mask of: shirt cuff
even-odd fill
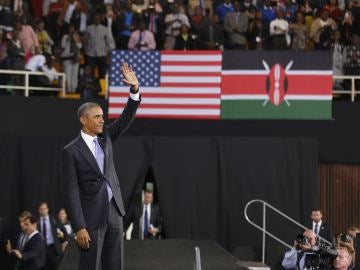
[[[135,93],[130,93],[130,98],[135,101],[139,101],[140,99],[140,95],[139,90],[138,92],[134,94]]]

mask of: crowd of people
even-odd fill
[[[40,70],[46,74],[41,81],[32,82],[50,86],[57,78],[53,71],[64,71],[67,77],[66,89],[68,93],[78,92],[86,96],[96,96],[99,84],[86,83],[94,78],[101,79],[105,77],[109,64],[109,52],[113,49],[146,50],[214,50],[329,50],[333,50],[334,68],[334,75],[358,74],[360,69],[360,0],[183,0],[45,0],[0,0],[0,68],[7,68],[17,70]],[[21,84],[20,76],[11,76],[11,84]],[[342,89],[342,81],[338,80],[334,87]],[[7,77],[0,77],[2,85]]]

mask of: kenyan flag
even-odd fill
[[[224,51],[223,56],[222,79],[221,108],[221,119],[331,119],[332,92],[332,57],[330,52],[322,52],[266,51],[246,52]]]

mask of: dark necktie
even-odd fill
[[[23,234],[21,234],[19,244],[19,251],[23,251],[24,246],[26,241],[27,235]]]
[[[147,238],[148,238],[149,234],[148,229],[149,225],[148,214],[148,208],[149,207],[145,206],[145,210],[144,223],[144,239]]]
[[[316,235],[317,233],[317,236],[319,231],[318,228],[318,224],[315,224],[315,228],[314,231]]]
[[[46,232],[47,232],[46,227],[46,219],[44,219],[46,218],[42,219],[42,234],[45,244],[47,243]]]
[[[210,25],[209,28],[209,41],[212,42],[214,41],[214,30],[212,25]]]

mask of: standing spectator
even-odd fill
[[[255,5],[252,4],[251,0],[246,0],[242,1],[240,5],[241,5],[240,10],[246,14],[249,20],[249,23],[251,23],[255,18],[256,9]]]
[[[290,43],[290,38],[288,33],[289,31],[289,24],[284,18],[284,13],[282,8],[277,6],[276,11],[276,19],[272,20],[270,24],[270,34],[272,41],[272,49],[275,50],[287,50]]]
[[[290,23],[294,22],[295,21],[295,17],[298,9],[298,6],[296,2],[292,0],[285,0],[284,4],[282,5],[281,6],[284,12],[284,16],[286,20]]]
[[[20,231],[16,242],[15,249],[19,250],[21,253],[23,250],[24,246],[26,242],[27,234],[26,236],[26,231],[25,220],[32,215],[29,211],[25,210],[26,211],[21,212],[18,219],[19,221],[19,223]],[[9,255],[10,255],[12,250],[13,250],[13,246],[12,246],[10,241],[9,238],[6,242],[6,250]]]
[[[237,1],[234,4],[234,12],[232,12],[228,13],[225,17],[224,26],[225,31],[228,33],[229,40],[229,44],[231,49],[244,49],[246,48],[247,40],[245,35],[248,29],[248,16],[244,13],[240,12],[240,3],[241,2]]]
[[[265,27],[264,22],[262,16],[262,12],[260,11],[256,11],[254,21],[250,24],[249,29],[249,48],[252,50],[259,50],[268,49],[267,45],[268,43],[269,36],[268,27]]]
[[[139,23],[139,29],[132,32],[128,45],[128,49],[131,50],[140,50],[144,51],[155,50],[156,46],[154,36],[152,32],[146,29],[146,22],[142,20]]]
[[[211,16],[213,13],[213,0],[188,0],[188,10],[187,8],[188,14],[189,16],[193,16],[195,13],[197,7],[199,6],[202,14],[205,16]]]
[[[310,33],[310,38],[314,41],[316,50],[325,50],[330,49],[332,31],[336,29],[338,27],[333,19],[329,17],[329,13],[328,10],[324,9],[323,10],[321,14],[321,17],[314,20],[311,26]]]
[[[24,230],[26,233],[26,237],[27,239],[22,250],[15,249],[10,251],[15,255],[19,262],[17,270],[41,270],[45,265],[45,248],[44,241],[37,229],[37,225],[36,220],[33,216],[25,217],[24,226]]]
[[[60,263],[61,255],[64,251],[67,244],[68,239],[68,235],[66,230],[62,223],[57,222],[55,218],[49,214],[49,210],[48,206],[46,202],[40,202],[38,209],[39,219],[38,223],[41,234],[46,246],[46,259],[45,266],[46,270],[57,270]]]
[[[119,49],[127,49],[132,30],[136,29],[135,28],[136,16],[132,9],[132,1],[130,0],[126,0],[125,10],[121,11],[119,15],[116,17],[115,22],[115,35],[114,33],[116,44],[116,48]]]
[[[11,6],[11,4],[10,0],[4,0],[4,2],[0,11],[0,30],[2,30],[8,32],[12,31],[15,19]]]
[[[346,47],[341,40],[341,34],[339,30],[335,30],[333,36],[333,41],[331,45],[331,47],[333,58],[333,75],[337,76],[341,76],[344,75],[343,68],[345,60],[346,52]],[[333,80],[333,89],[338,90],[342,90],[344,89],[342,85],[343,80],[335,79],[337,80]]]
[[[74,234],[73,227],[72,229],[71,223],[68,219],[68,215],[65,208],[61,208],[58,213],[58,216],[57,216],[60,223],[63,224],[66,230],[68,235],[73,238]]]
[[[316,234],[330,242],[333,242],[333,235],[331,231],[330,225],[326,222],[322,220],[323,215],[320,209],[313,209],[311,215],[311,221],[312,219],[311,225],[312,231]]]
[[[111,38],[108,30],[105,26],[101,24],[101,15],[97,13],[94,17],[94,23],[88,27],[86,31],[85,42],[86,42],[85,51],[87,58],[87,64],[98,68],[99,75],[100,79],[105,77],[107,64],[106,63],[106,58],[110,50],[112,49],[111,44]]]
[[[347,46],[346,51],[346,57],[345,61],[344,68],[345,75],[354,75],[358,76],[360,73],[360,36],[356,34],[352,35],[352,43]],[[356,90],[360,87],[360,83],[358,79],[355,83]],[[346,87],[347,90],[351,87]]]
[[[80,78],[77,90],[80,94],[81,98],[97,98],[98,96],[98,92],[102,91],[101,90],[99,79],[94,76],[94,72],[92,67],[89,65],[85,66],[85,67],[83,76]]]
[[[203,15],[203,13],[200,6],[196,6],[195,8],[194,15],[190,18],[191,22],[191,26],[192,26],[195,33],[200,34],[200,29],[204,27],[202,26],[207,23],[208,20],[207,19],[208,17]]]
[[[290,25],[290,34],[292,37],[291,49],[297,51],[301,50],[305,50],[308,40],[307,28],[305,24],[304,16],[302,12],[297,12],[296,15],[296,19],[295,23],[291,24]]]
[[[45,22],[43,21],[39,21],[37,24],[37,29],[36,34],[39,42],[39,46],[42,52],[50,54],[52,54],[52,47],[54,44],[54,42],[45,29]]]
[[[329,11],[329,15],[338,25],[342,21],[344,17],[344,13],[343,10],[340,9],[338,4],[338,0],[329,0],[329,3],[324,7]]]
[[[338,24],[340,32],[341,30],[341,35],[344,42],[347,45],[351,43],[351,39],[353,32],[353,17],[351,12],[350,11],[346,11],[344,17],[344,18],[341,23]]]
[[[174,50],[183,50],[185,51],[188,50],[194,50],[197,48],[195,39],[194,39],[193,35],[189,33],[189,28],[187,25],[183,24],[180,29],[180,34],[176,37]]]
[[[309,32],[312,23],[314,19],[314,11],[312,7],[311,0],[306,0],[300,5],[299,10],[304,16],[305,20],[305,24]]]
[[[79,2],[78,1],[72,14],[72,16],[70,20],[70,24],[75,26],[76,31],[78,31],[81,35],[84,33],[85,33],[87,26],[87,12],[86,12],[88,8],[87,5],[87,3],[83,1]]]
[[[263,8],[261,9],[263,21],[264,21],[264,25],[268,28],[270,24],[270,22],[274,20],[276,17],[276,12],[272,4],[271,0],[265,0]]]
[[[165,28],[164,23],[163,10],[160,4],[155,0],[150,0],[149,3],[148,9],[143,12],[144,17],[146,21],[148,29],[153,33],[155,38],[156,44],[156,48],[160,50],[163,48],[164,40],[164,33],[163,29]]]
[[[199,30],[198,37],[198,41],[199,49],[212,50],[223,50],[224,35],[223,34],[224,31],[222,27],[219,23],[219,20],[218,15],[214,14],[213,15],[206,19],[205,22],[206,22]]]
[[[224,23],[226,15],[231,12],[234,12],[234,7],[231,1],[232,0],[224,0],[224,2],[218,5],[216,9],[216,13],[219,17],[221,25],[222,24]]]
[[[19,31],[19,39],[24,49],[25,53],[25,61],[27,61],[36,51],[39,47],[39,42],[37,36],[34,31],[32,27],[27,23],[26,19],[23,18],[15,24],[15,30]]]
[[[14,30],[11,36],[11,38],[8,42],[7,47],[7,51],[9,66],[10,69],[15,70],[24,70],[25,66],[25,51],[19,38],[19,32],[16,30]],[[12,75],[11,78],[11,83],[15,85],[22,85],[24,84],[24,80],[22,75]]]
[[[61,44],[62,51],[61,56],[62,61],[64,69],[66,75],[67,91],[70,93],[75,93],[78,83],[79,62],[80,60],[80,50],[82,46],[81,40],[79,35],[76,31],[74,26],[70,24],[67,34],[63,36]]]
[[[153,202],[153,190],[144,190],[144,196],[143,203],[140,207],[136,205],[133,215],[130,217],[128,223],[133,222],[134,225],[131,237],[133,239],[142,239],[140,240],[149,239],[159,239],[162,231],[162,219],[160,211],[159,205]],[[128,224],[125,224],[125,227],[128,227]]]
[[[179,4],[175,3],[174,2],[172,9],[172,13],[166,15],[165,19],[165,23],[166,27],[165,34],[166,35],[165,40],[164,48],[167,50],[172,50],[173,48],[174,50],[176,37],[180,34],[180,29],[183,24],[185,24],[189,29],[190,27],[190,23],[188,18],[185,14],[181,13],[180,12],[180,8]]]

